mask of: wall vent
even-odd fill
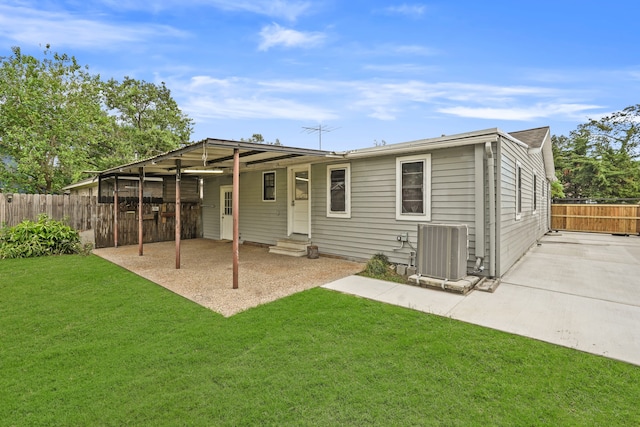
[[[468,243],[468,229],[466,224],[418,224],[417,273],[425,276],[453,281],[457,281],[467,275]]]

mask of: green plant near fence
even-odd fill
[[[0,227],[0,259],[13,258],[24,258],[51,255],[72,254],[82,252],[79,235],[77,231],[60,221],[53,220],[45,214],[41,214],[36,221],[26,220],[12,227]]]

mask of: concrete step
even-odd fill
[[[481,277],[475,276],[468,276],[456,281],[450,281],[417,275],[412,275],[408,277],[408,283],[412,285],[434,289],[440,289],[442,290],[465,295],[470,291],[481,281]]]
[[[280,248],[284,248],[302,250],[306,252],[307,248],[311,243],[307,240],[305,241],[289,239],[281,239],[277,241],[276,247]]]
[[[307,252],[306,245],[304,249],[299,249],[280,246],[269,246],[269,253],[284,255],[288,256],[299,257],[307,256]]]

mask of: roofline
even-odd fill
[[[355,158],[370,157],[380,155],[387,155],[409,153],[417,150],[415,149],[431,150],[489,142],[496,142],[499,136],[507,137],[507,134],[496,128],[490,128],[490,129],[458,134],[441,136],[441,137],[425,139],[393,144],[386,146],[358,149],[345,152],[345,158]],[[518,144],[524,145],[523,143],[513,138],[508,138]]]
[[[100,176],[112,174],[116,174],[124,169],[130,169],[138,167],[143,167],[161,161],[181,156],[197,149],[203,146],[214,148],[245,149],[250,150],[258,148],[266,152],[279,152],[302,155],[324,157],[339,156],[334,152],[328,151],[285,146],[230,140],[207,138],[207,139],[192,143],[186,146],[138,161],[127,164],[120,165],[100,172]]]

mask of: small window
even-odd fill
[[[516,179],[515,185],[516,195],[515,193],[516,199],[516,220],[521,219],[522,211],[522,167],[519,161],[516,161],[515,179]]]
[[[396,219],[401,220],[430,220],[430,175],[431,167],[429,154],[424,155],[396,158]]]
[[[275,178],[276,174],[273,170],[269,172],[263,172],[263,198],[262,196],[263,201],[276,201],[276,187]]]
[[[538,187],[538,181],[536,172],[534,170],[533,177],[533,212],[536,213],[537,211],[538,199],[537,195]]]
[[[327,166],[327,217],[333,217],[350,218],[350,164],[340,164],[338,165],[331,165]]]

